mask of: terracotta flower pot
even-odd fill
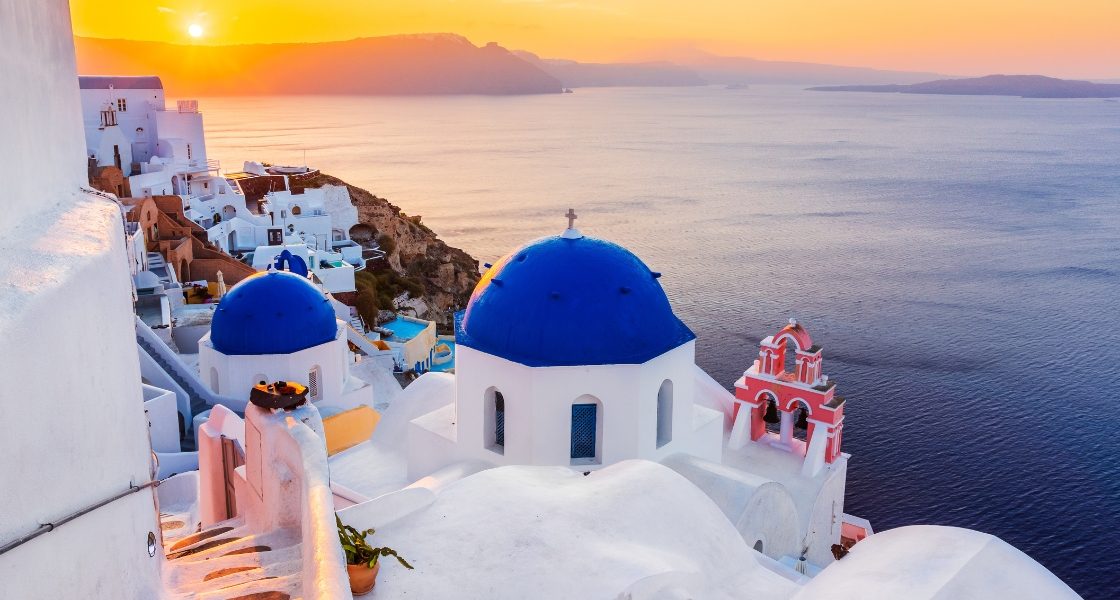
[[[369,568],[366,564],[355,565],[351,564],[347,564],[347,569],[352,593],[356,595],[362,595],[368,593],[374,588],[376,581],[376,576],[380,567],[380,561],[373,568]]]

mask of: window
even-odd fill
[[[120,112],[127,112],[127,100],[124,98],[117,98],[117,110]]]
[[[657,447],[659,448],[672,441],[673,425],[673,384],[671,380],[666,379],[661,385],[657,397]]]
[[[572,465],[595,464],[601,462],[600,451],[602,431],[601,422],[601,405],[594,397],[585,395],[580,397],[572,406],[571,415],[571,429],[570,456]]]
[[[504,418],[505,414],[504,397],[500,392],[495,392],[494,411],[495,425],[494,434],[496,446],[504,447]]]
[[[487,448],[499,454],[504,454],[505,430],[505,416],[506,408],[503,394],[492,387],[485,392],[484,403],[484,417],[485,437],[484,442]]]
[[[310,371],[308,375],[308,391],[310,398],[314,401],[319,400],[321,396],[321,368],[318,366],[314,366]]]
[[[220,394],[219,383],[219,375],[218,371],[215,367],[211,367],[210,372],[210,386],[212,391],[216,394]]]
[[[301,214],[302,210],[300,206],[296,205],[291,208],[292,215],[294,216],[298,216]]]

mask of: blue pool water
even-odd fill
[[[427,325],[410,322],[402,319],[398,317],[387,323],[380,326],[391,331],[395,334],[389,340],[402,342],[413,339],[425,329]]]
[[[700,365],[729,387],[756,355],[758,341],[795,316],[824,348],[824,368],[847,399],[844,450],[851,453],[846,511],[868,518],[878,530],[916,523],[959,525],[997,534],[1051,569],[1088,599],[1120,598],[1120,282],[1120,104],[1094,100],[1034,100],[1018,98],[816,93],[788,87],[753,86],[746,91],[714,88],[577,90],[575,94],[508,98],[268,98],[203,100],[211,156],[233,165],[250,158],[286,164],[307,161],[416,213],[446,240],[487,263],[535,236],[560,233],[567,207],[575,207],[582,231],[624,244],[665,275],[661,279],[680,317],[695,331]]]
[[[440,340],[437,344],[437,348],[441,344],[446,344],[449,348],[451,352],[451,358],[448,362],[441,364],[436,364],[433,355],[433,359],[430,371],[445,372],[453,370],[455,365],[455,361],[456,343],[453,341]]]

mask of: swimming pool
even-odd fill
[[[398,317],[380,327],[384,328],[393,332],[393,336],[388,340],[393,341],[403,342],[414,338],[422,332],[427,327],[427,323],[416,323],[402,319]]]

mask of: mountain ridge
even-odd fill
[[[281,43],[226,46],[184,45],[156,42],[75,37],[79,72],[88,74],[143,75],[158,73],[173,95],[231,95],[235,96],[325,94],[414,95],[468,94],[499,95],[560,93],[563,87],[557,79],[493,43],[480,47],[455,34],[410,34],[308,44]]]
[[[159,73],[175,95],[367,94],[388,95],[487,94],[491,95],[557,93],[566,87],[742,85],[759,83],[814,84],[847,83],[908,83],[930,78],[934,74],[720,56],[695,50],[664,59],[623,62],[588,63],[558,58],[543,58],[526,50],[509,50],[493,42],[479,47],[458,33],[441,32],[401,34],[325,42],[216,45],[189,45],[164,42],[75,37],[80,72],[131,75]]]
[[[1039,75],[1010,75],[997,74],[980,77],[955,79],[942,79],[906,85],[849,85],[814,87],[809,89],[813,91],[836,92],[864,92],[951,95],[991,95],[1041,99],[1050,98],[1111,98],[1120,97],[1120,84],[1096,83],[1090,81],[1061,79]]]

